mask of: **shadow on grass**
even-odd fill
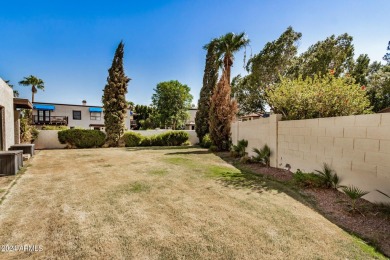
[[[195,148],[199,148],[199,146],[141,146],[137,147],[126,147],[126,150],[129,151],[139,151],[156,150],[186,150]]]
[[[167,153],[164,155],[184,155],[193,154],[200,155],[204,154],[208,154],[212,153],[207,150],[198,150],[200,151],[195,151],[181,152],[177,152]]]
[[[215,155],[219,157],[224,161],[238,169],[240,171],[232,172],[227,172],[227,171],[219,173],[218,181],[222,183],[224,186],[228,186],[233,187],[237,189],[245,188],[257,192],[261,192],[265,191],[272,192],[276,194],[280,193],[284,193],[295,199],[303,204],[312,208],[315,207],[315,203],[313,199],[299,192],[299,189],[293,185],[289,182],[283,182],[273,179],[272,177],[253,172],[245,168],[245,166],[239,163],[234,162],[231,158],[228,153],[215,153]]]

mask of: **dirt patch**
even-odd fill
[[[219,156],[228,162],[239,166],[239,168],[256,174],[260,174],[264,177],[279,181],[288,186],[293,186],[310,199],[306,200],[323,215],[334,223],[347,231],[360,237],[367,241],[383,253],[390,257],[390,205],[377,205],[363,199],[357,200],[358,211],[351,211],[350,202],[349,198],[342,192],[333,189],[313,188],[304,188],[296,186],[292,183],[293,173],[287,170],[270,167],[265,167],[259,164],[240,164],[238,159],[231,158],[228,153],[219,153]]]

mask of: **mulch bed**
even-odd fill
[[[313,201],[309,201],[313,207],[328,219],[345,230],[356,235],[365,240],[390,258],[390,205],[384,206],[371,203],[363,199],[359,199],[357,202],[358,211],[353,212],[351,210],[349,197],[342,192],[333,189],[315,188],[306,188],[300,187],[299,192],[309,197]],[[287,170],[269,167],[265,167],[259,164],[240,164],[241,167],[251,172],[260,174],[280,182],[292,183],[293,173]],[[234,162],[238,163],[237,159],[227,159],[226,154],[219,154],[227,161],[231,163]]]

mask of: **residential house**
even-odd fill
[[[185,130],[195,130],[195,120],[197,109],[198,108],[191,108],[189,110],[188,109],[189,117],[186,122]]]
[[[101,130],[104,131],[104,112],[102,106],[89,106],[84,99],[81,105],[73,104],[65,104],[41,102],[33,102],[33,122],[38,128],[44,125],[68,126],[70,128],[77,128]],[[126,114],[125,123],[126,130],[130,130],[130,125],[132,118],[132,112],[128,109]]]

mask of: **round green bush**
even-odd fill
[[[82,148],[87,148],[100,147],[104,145],[106,136],[105,133],[102,132],[98,130],[71,129],[60,131],[58,133],[58,138],[61,144],[66,144],[71,147]]]
[[[131,132],[126,132],[123,136],[122,138],[125,143],[125,146],[128,147],[134,147],[140,145],[141,141],[143,138],[139,133]]]
[[[203,138],[201,143],[200,146],[204,148],[210,148],[210,147],[212,144],[212,142],[209,134],[206,134]]]

